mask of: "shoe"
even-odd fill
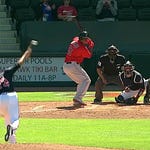
[[[150,101],[148,97],[144,97],[144,99],[143,103],[146,105],[150,104]]]
[[[125,101],[122,96],[117,96],[119,97],[115,97],[116,104],[117,103],[125,103]]]
[[[82,108],[88,104],[86,104],[84,102],[74,99],[73,100],[73,105],[76,107],[81,107]]]
[[[115,99],[116,103],[120,103],[120,102],[116,96]]]
[[[102,103],[102,100],[100,99],[96,99],[95,97],[94,102],[94,104],[98,104]]]
[[[10,139],[9,138],[13,133],[13,127],[12,129],[11,125],[7,125],[7,130],[5,136],[5,140],[6,142]]]

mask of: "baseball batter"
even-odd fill
[[[80,33],[79,36],[73,38],[73,41],[70,43],[67,54],[66,53],[65,61],[63,67],[64,72],[75,82],[77,83],[77,90],[75,95],[73,99],[73,102],[74,106],[81,107],[82,107],[85,105],[86,105],[82,100],[83,97],[86,93],[88,89],[91,82],[90,78],[86,72],[80,65],[84,60],[84,58],[91,58],[92,56],[92,52],[94,45],[94,43],[91,38],[89,38],[87,31],[84,31]]]
[[[17,129],[19,125],[19,117],[18,102],[18,98],[13,85],[12,78],[14,74],[21,66],[24,62],[25,60],[29,58],[32,52],[32,45],[36,45],[37,43],[36,41],[32,40],[26,51],[24,53],[15,65],[6,69],[2,72],[0,74],[0,114],[5,117],[4,118],[6,127],[5,141],[7,141],[10,143],[16,143],[16,138],[15,134]]]
[[[143,93],[146,87],[146,93],[144,97],[144,104],[148,104],[149,102],[149,91],[147,87],[149,86],[149,80],[145,80],[140,73],[135,70],[133,65],[132,65],[130,61],[128,61],[124,64],[123,69],[123,71],[119,74],[121,80],[124,87],[124,89],[121,94],[117,97],[115,99],[117,103],[123,103],[128,105],[132,105],[137,103],[138,99]]]

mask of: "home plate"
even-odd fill
[[[42,111],[45,105],[39,105],[41,106],[37,106],[32,109],[33,112],[37,112]]]

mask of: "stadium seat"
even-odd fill
[[[16,9],[24,8],[28,8],[30,5],[30,0],[8,0],[7,3],[9,4],[11,17],[13,22],[14,22],[15,15]]]
[[[78,19],[82,21],[91,21],[89,20],[93,21],[91,20],[96,20],[95,9],[91,8],[93,7],[87,7],[89,8],[84,8],[78,9]]]
[[[91,7],[90,2],[90,0],[73,0],[72,3],[73,6],[75,6],[78,12],[78,19],[82,21],[94,20],[95,16],[95,10]]]
[[[117,18],[119,21],[123,20],[121,21],[126,20],[130,20],[128,21],[132,20],[136,20],[137,18],[136,13],[136,9],[130,8],[123,8],[118,10],[118,14]]]
[[[117,0],[117,5],[119,9],[122,8],[127,8],[131,7],[131,0]]]
[[[36,16],[35,18],[35,14],[32,8],[28,7],[30,8],[21,8],[16,10],[15,14],[16,24],[16,28],[19,35],[19,33],[20,27],[22,23],[23,22],[27,21],[31,21],[35,20]]]
[[[41,7],[40,3],[41,5],[41,0],[31,0],[31,1],[30,5],[32,9],[33,9],[35,14],[36,20],[41,20],[42,16],[42,11]]]
[[[150,19],[150,8],[140,8],[142,9],[138,9],[137,16],[138,20],[140,20],[147,21],[145,20],[149,21]]]
[[[73,0],[72,3],[73,6],[77,8],[77,9],[90,7],[90,1],[88,0]]]
[[[11,7],[15,9],[20,8],[25,8],[29,7],[30,3],[30,0],[9,0],[9,3]]]
[[[91,0],[91,5],[93,8],[94,9],[95,9],[97,4],[98,0]]]
[[[63,5],[63,0],[51,0],[52,3],[55,3],[57,9],[60,5]]]
[[[141,8],[150,7],[150,0],[132,0],[132,6],[135,8]]]
[[[33,10],[31,9],[33,8],[20,8],[22,9],[17,9],[15,14],[16,20],[23,22],[24,21],[34,20],[35,19],[35,15]]]

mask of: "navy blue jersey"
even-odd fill
[[[0,94],[6,92],[13,92],[14,90],[13,81],[12,83],[13,74],[20,68],[20,64],[15,64],[14,66],[7,68],[2,72],[1,71],[0,78]]]
[[[117,54],[114,60],[113,60],[114,62],[112,63],[108,55],[109,54],[104,54],[106,55],[102,55],[99,60],[97,66],[97,68],[101,68],[103,72],[104,73],[108,75],[118,75],[121,70],[121,65],[122,67],[125,63],[125,57],[122,55]]]
[[[119,75],[122,82],[124,86],[124,87],[128,87],[132,90],[135,90],[144,89],[144,79],[140,73],[134,70],[133,71],[133,75],[130,77],[126,77],[124,72],[123,72]]]

